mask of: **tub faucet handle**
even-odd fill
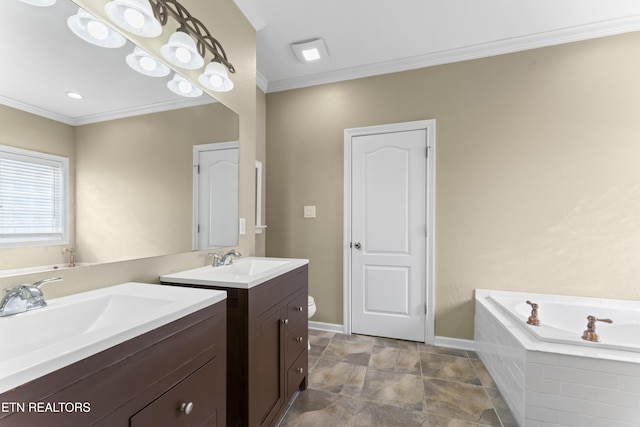
[[[532,309],[531,314],[528,318],[527,323],[534,326],[538,326],[540,325],[540,321],[537,316],[538,314],[538,309],[539,305],[528,300],[525,302],[530,305],[531,305]]]
[[[599,319],[592,315],[587,316],[588,321],[587,325],[587,329],[583,332],[582,339],[595,342],[599,341],[599,338],[595,331],[596,329],[596,322],[598,321],[610,324],[614,322],[610,319]]]

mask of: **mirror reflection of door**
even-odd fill
[[[201,250],[210,248],[235,246],[238,242],[238,142],[228,142],[194,146],[194,250]]]

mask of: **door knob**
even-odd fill
[[[356,242],[354,245],[355,249],[356,249],[360,250],[361,248],[361,244],[360,242]]]

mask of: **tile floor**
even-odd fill
[[[357,335],[349,336],[330,332],[308,331],[311,347],[309,354],[309,383],[306,391],[298,393],[280,422],[279,427],[305,426],[336,427],[340,426],[457,427],[489,426],[518,427],[515,422],[487,370],[474,352],[434,347],[419,343]]]

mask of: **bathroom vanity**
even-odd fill
[[[181,295],[163,292],[164,286],[132,283],[51,300],[49,306],[38,310],[0,319],[0,330],[29,322],[31,317],[46,320],[49,315],[55,324],[56,310],[73,313],[71,321],[80,325],[78,330],[69,322],[67,335],[54,342],[44,343],[17,357],[1,351],[2,385],[12,387],[0,394],[3,409],[0,413],[0,426],[79,426],[83,425],[114,426],[226,426],[226,312],[225,295],[221,292],[196,290],[185,301]],[[23,383],[19,382],[44,370],[50,370],[60,363],[65,365]],[[102,346],[108,347],[82,358],[83,351],[93,351]],[[9,371],[9,366],[21,364],[26,366]],[[140,314],[127,301],[139,306]],[[37,334],[43,331],[32,330],[22,332]],[[68,351],[58,352],[58,344]],[[80,359],[70,363],[69,356]],[[89,310],[83,313],[82,308],[89,306]],[[113,339],[120,341],[113,346]]]
[[[165,284],[211,288],[227,291],[227,358],[228,362],[227,407],[228,426],[273,426],[284,412],[291,397],[297,389],[305,390],[308,371],[308,260],[269,258],[243,258],[229,266],[208,267],[162,276],[160,281]]]

